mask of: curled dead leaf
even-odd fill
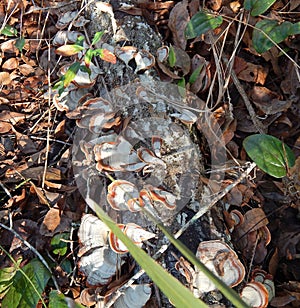
[[[290,108],[291,104],[292,106],[292,101],[288,100],[280,100],[280,98],[279,94],[273,91],[272,91],[265,87],[259,86],[254,86],[251,92],[251,97],[253,101],[254,104],[262,111],[266,114],[268,115],[275,114],[281,112],[283,112]]]
[[[189,17],[188,6],[188,2],[187,0],[183,0],[176,4],[171,11],[169,17],[168,26],[172,32],[173,38],[175,45],[183,50],[187,49],[186,48],[187,40],[185,36],[185,29],[187,24],[190,19]]]

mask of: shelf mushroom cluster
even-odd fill
[[[78,264],[80,270],[87,278],[88,285],[105,285],[109,283],[113,275],[115,275],[118,265],[122,265],[122,260],[117,256],[128,252],[126,247],[108,228],[100,219],[91,214],[87,214],[83,216],[78,233],[80,244],[80,249],[78,253],[80,260]],[[147,231],[137,225],[132,223],[127,225],[121,224],[118,225],[122,232],[128,236],[137,246],[142,247],[144,241],[148,240],[155,237],[155,234]]]

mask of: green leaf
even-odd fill
[[[12,283],[12,280],[15,275],[22,260],[22,258],[19,258],[14,265],[15,266],[3,268],[0,271],[0,295],[3,295],[1,297],[3,297],[4,293],[6,293],[7,292],[9,287]]]
[[[293,24],[292,29],[293,27],[292,31],[292,34],[290,35],[293,35],[300,34],[300,22],[296,22],[298,23]]]
[[[208,31],[214,29],[218,27],[222,24],[223,20],[224,19],[220,16],[216,16],[203,11],[200,11],[192,17],[190,21],[189,21],[185,30],[185,35],[187,39],[191,39],[196,37],[207,32]]]
[[[287,172],[287,168],[292,167],[295,163],[295,158],[294,154],[290,148],[281,141],[275,137],[269,135],[263,134],[256,134],[248,137],[244,139],[243,145],[246,151],[249,156],[257,165],[261,169],[265,172],[274,177],[279,178],[286,176]]]
[[[179,307],[186,308],[187,306],[195,308],[202,307],[208,307],[202,301],[194,297],[194,295],[183,285],[176,279],[171,275],[150,257],[147,253],[133,243],[120,229],[98,205],[91,200],[90,201],[90,206],[95,209],[96,212],[99,217],[126,246],[129,250],[131,254],[136,261],[146,272],[149,276],[154,282],[171,301],[174,306]]]
[[[63,259],[65,260],[60,264],[62,265],[60,265],[64,272],[67,272],[65,273],[70,274],[73,270],[72,264],[71,264],[70,260],[66,259]]]
[[[176,62],[176,55],[174,49],[172,45],[170,45],[169,51],[168,62],[170,67],[173,68],[175,66]]]
[[[64,77],[63,75],[57,83],[55,83],[55,85],[53,87],[54,90],[58,90],[59,97],[62,94],[65,88],[64,85]]]
[[[51,240],[51,245],[53,248],[53,253],[58,255],[63,256],[66,254],[68,247],[68,243],[65,241],[62,240],[68,240],[69,238],[69,233],[62,233],[54,236]]]
[[[253,46],[258,53],[262,53],[268,50],[276,44],[281,42],[286,39],[289,35],[293,35],[295,30],[293,24],[289,22],[284,22],[281,24],[274,20],[262,20],[256,24],[255,28],[253,31],[253,36],[252,38]]]
[[[251,15],[253,16],[257,16],[264,13],[265,12],[277,1],[275,0],[245,0],[244,3],[244,8],[251,11]]]
[[[11,37],[12,36],[16,36],[17,34],[17,30],[13,27],[9,25],[5,25],[5,27],[1,30],[1,34],[3,34],[3,35]]]
[[[86,66],[90,66],[90,64],[95,53],[92,49],[88,49],[86,53],[84,59],[84,63],[85,61]]]
[[[186,83],[185,78],[180,78],[182,79],[179,79],[177,83],[178,89],[178,91],[182,97],[186,97]]]
[[[202,65],[201,65],[194,70],[189,79],[189,83],[192,84],[196,81],[199,76],[202,69],[204,65],[203,63]]]
[[[104,33],[104,31],[99,31],[101,32],[96,32],[92,41],[92,45],[94,45],[101,40],[102,37]]]
[[[76,62],[72,64],[67,71],[64,76],[63,85],[65,87],[69,86],[69,85],[74,79],[81,65],[80,62]]]
[[[25,40],[24,37],[21,37],[17,39],[15,45],[16,48],[21,52],[25,44]]]
[[[75,44],[76,45],[83,46],[84,40],[84,36],[79,36],[76,41]]]
[[[21,269],[19,269],[13,279],[13,282],[4,298],[2,302],[2,307],[15,308],[35,308],[40,298],[42,298],[41,295],[50,277],[50,273],[48,271],[40,261],[36,259],[33,259],[26,265]]]
[[[58,291],[52,290],[49,295],[49,308],[70,308],[68,307],[77,308],[83,308],[85,307],[78,303],[77,303],[72,299],[67,297],[63,294],[62,293],[58,293]]]

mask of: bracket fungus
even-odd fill
[[[144,306],[150,298],[151,294],[151,288],[149,284],[142,284],[140,285],[132,285],[126,289],[125,290],[121,297],[118,298],[114,304],[114,308],[140,308],[144,307]]]
[[[241,292],[241,298],[248,304],[252,307],[255,308],[264,308],[268,306],[268,300],[269,294],[268,296],[268,291],[265,286],[262,283],[254,281],[247,284],[246,285]]]
[[[133,223],[131,223],[126,225],[122,224],[118,225],[122,232],[130,238],[137,246],[142,247],[143,242],[156,236],[154,233],[149,232],[145,230],[141,227]],[[110,232],[109,235],[109,242],[111,249],[115,252],[119,254],[122,254],[128,252],[128,251],[127,247],[123,244],[123,242],[116,237],[114,233]]]
[[[139,191],[135,185],[130,182],[123,180],[116,180],[109,185],[108,188],[107,200],[113,209],[120,211],[129,210],[132,212],[136,212],[141,211],[143,207],[150,212],[155,215],[153,210],[153,206],[158,203],[166,208],[171,210],[175,209],[176,205],[176,197],[171,193],[159,188],[155,187],[151,185],[145,185],[143,189]]]
[[[219,240],[212,240],[210,241],[205,241],[200,243],[197,250],[196,255],[199,260],[228,286],[233,287],[239,284],[243,281],[245,274],[245,269],[243,265],[238,258],[237,254],[225,243]],[[216,289],[216,287],[203,272],[196,268],[193,277],[194,293],[199,296],[203,293],[212,291]]]
[[[123,254],[128,251],[126,247],[109,229],[100,219],[90,213],[83,216],[78,233],[80,247],[78,255],[80,259],[78,263],[79,271],[87,277],[87,283],[90,285],[104,285],[109,283],[116,272],[118,267],[122,265],[123,263],[122,259],[120,259],[119,254]],[[127,225],[121,224],[118,225],[121,230],[137,245],[141,247],[143,241],[150,239],[156,236],[155,234],[147,231],[138,225],[132,223]]]

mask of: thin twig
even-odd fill
[[[48,116],[47,135],[46,145],[45,162],[43,175],[42,180],[42,189],[44,189],[46,178],[47,171],[48,165],[48,159],[50,147],[50,134],[51,114],[51,95],[52,89],[50,85],[49,87],[48,106],[48,111],[49,109]],[[51,85],[51,79],[50,64],[48,67],[48,84]],[[51,56],[50,49],[50,43],[48,46],[48,60],[49,64],[51,60],[50,58]]]
[[[248,111],[250,116],[253,123],[257,129],[259,133],[263,134],[266,133],[266,129],[267,130],[264,126],[258,119],[254,109],[246,93],[234,70],[231,71],[231,76],[234,83],[237,89],[243,100]],[[226,57],[224,55],[222,58],[226,65],[228,65],[228,61]]]

